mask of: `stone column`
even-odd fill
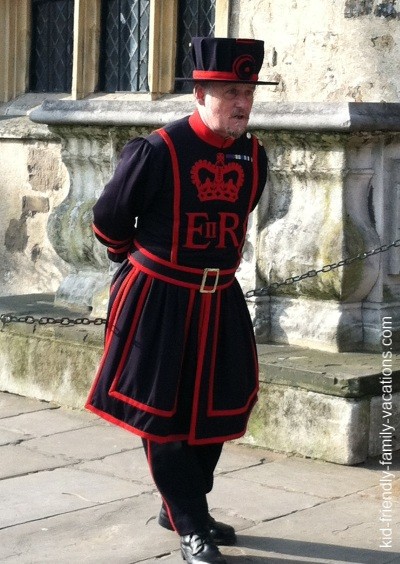
[[[260,226],[260,239],[257,266],[262,279],[268,283],[278,282],[339,261],[380,245],[380,241],[368,209],[368,199],[373,171],[371,140],[361,137],[332,134],[288,133],[278,132],[264,135],[265,143],[270,149],[269,154],[271,166],[271,205],[266,223]],[[379,258],[372,257],[364,261],[357,261],[346,267],[333,270],[281,288],[273,293],[270,306],[270,340],[311,346],[318,342],[320,347],[347,350],[362,347],[363,336],[361,303],[375,285],[379,270]]]
[[[51,129],[62,139],[62,159],[68,171],[70,183],[69,195],[53,212],[48,221],[48,236],[54,248],[60,257],[73,267],[72,273],[65,277],[57,290],[55,303],[85,310],[93,305],[93,297],[102,291],[107,282],[108,263],[104,250],[93,236],[91,228],[92,220],[92,207],[111,172],[113,157],[113,150],[109,132],[100,128],[93,128],[60,126]]]
[[[392,241],[396,236],[396,229],[386,227],[397,223],[397,239],[399,234],[395,189],[388,190],[382,177],[382,168],[398,145],[398,134],[375,131],[378,121],[382,129],[394,129],[399,105],[355,104],[345,105],[320,106],[315,104],[295,104],[260,108],[253,120],[258,124],[264,123],[266,131],[259,131],[267,148],[270,162],[270,203],[266,219],[260,223],[257,262],[257,270],[264,286],[325,266],[370,250]],[[344,267],[332,270],[271,292],[271,298],[250,300],[259,340],[296,344],[330,350],[356,350],[379,348],[381,327],[380,314],[391,309],[396,333],[399,332],[400,318],[398,277],[388,275],[388,266],[394,259],[388,254],[378,254]],[[376,288],[382,284],[391,289],[391,295]],[[389,178],[396,178],[396,167],[392,163]]]

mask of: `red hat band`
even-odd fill
[[[238,80],[245,81],[243,80],[254,82],[258,80],[258,74],[253,74],[245,79],[240,78],[235,72],[210,71],[197,70],[193,70],[193,80],[209,80],[232,81],[237,82]]]

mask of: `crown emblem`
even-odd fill
[[[244,172],[242,167],[237,163],[225,163],[225,155],[222,153],[218,153],[216,163],[214,164],[205,160],[200,160],[195,163],[191,170],[191,178],[198,191],[198,197],[200,201],[222,200],[234,203],[239,198],[239,192],[244,182]]]

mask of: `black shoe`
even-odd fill
[[[209,514],[208,519],[209,533],[212,539],[215,544],[220,545],[230,546],[236,544],[237,541],[235,531],[233,527],[224,523],[215,521]],[[158,523],[163,527],[169,530],[174,530],[164,506],[162,506],[159,514]]]
[[[227,564],[227,562],[220,552],[218,548],[211,538],[208,531],[198,531],[181,537],[181,553],[184,560],[189,563],[220,564]]]

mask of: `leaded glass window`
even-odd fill
[[[216,0],[179,0],[178,17],[178,38],[177,53],[176,76],[183,77],[191,77],[193,68],[190,52],[190,42],[192,37],[197,36],[214,36],[215,24],[215,10]],[[192,90],[193,85],[189,82],[176,82],[176,91],[181,92],[188,92]]]
[[[148,91],[149,26],[150,14],[150,0],[103,0],[102,7],[101,53],[100,70],[100,90],[106,92],[126,91],[141,92]]]
[[[30,68],[30,92],[67,92],[71,91],[72,77],[73,27],[74,0],[32,0],[32,42]]]

